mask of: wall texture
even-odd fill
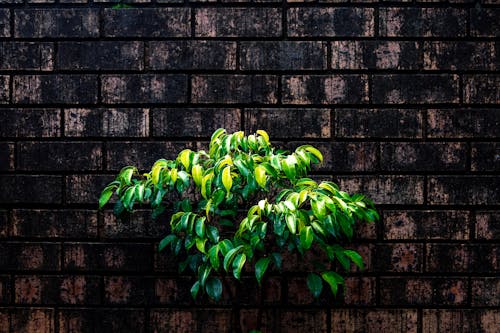
[[[290,1],[269,0],[255,1],[138,0],[133,9],[112,9],[108,0],[0,0],[0,332],[215,332],[246,332],[260,321],[264,332],[389,332],[436,333],[440,332],[497,333],[500,320],[500,83],[499,64],[500,4],[498,0],[403,1],[352,0]],[[315,173],[335,179],[345,190],[366,192],[377,202],[384,221],[359,230],[355,247],[364,254],[369,269],[351,273],[345,295],[335,300],[326,295],[316,302],[308,295],[301,272],[309,260],[288,259],[284,273],[271,276],[261,294],[249,274],[242,284],[233,284],[234,299],[227,295],[219,305],[205,301],[193,303],[189,296],[190,277],[176,275],[176,264],[166,255],[156,253],[155,244],[166,230],[167,220],[150,222],[148,212],[140,212],[126,222],[117,222],[109,211],[98,212],[96,200],[101,189],[123,165],[134,164],[146,169],[159,157],[172,157],[183,147],[205,147],[212,130],[222,126],[230,131],[266,129],[278,143],[291,147],[309,141],[321,148],[328,159]]]

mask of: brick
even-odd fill
[[[113,170],[119,170],[127,165],[134,165],[140,170],[150,169],[156,160],[163,158],[168,159],[175,159],[183,149],[194,148],[190,142],[146,142],[142,143],[138,142],[109,142],[106,147],[107,153],[106,157],[108,169]]]
[[[500,292],[500,278],[496,277],[490,278],[474,278],[471,280],[472,298],[471,300],[472,306],[500,306],[500,300],[498,296]]]
[[[11,332],[34,333],[50,333],[54,332],[54,317],[55,319],[54,309],[42,308],[12,308],[9,310],[10,314],[10,322]]]
[[[254,134],[257,130],[262,129],[268,132],[271,138],[275,139],[302,138],[330,138],[331,115],[329,109],[245,109],[244,113],[245,123],[245,132]],[[287,127],[282,125],[287,123]]]
[[[340,188],[349,193],[362,193],[373,200],[378,204],[424,204],[423,192],[424,184],[424,178],[421,176],[371,176],[338,176]]]
[[[144,293],[152,291],[152,281],[143,278],[116,276],[111,276],[109,277],[104,277],[104,300],[106,304],[115,304],[140,305],[146,303],[151,296]]]
[[[355,306],[368,306],[376,304],[376,279],[372,277],[345,277],[345,284],[343,288],[343,300],[346,305]]]
[[[1,8],[0,11],[0,37],[9,37],[11,36],[10,27],[10,10],[7,8]]]
[[[102,148],[99,142],[27,142],[19,143],[17,147],[17,169],[25,171],[85,171],[98,170],[102,168]]]
[[[99,197],[101,190],[115,178],[110,175],[71,175],[66,177],[66,199],[67,203],[97,204]]]
[[[498,19],[500,15],[500,8],[490,8],[478,7],[476,8],[470,8],[470,32],[471,36],[476,37],[497,37],[500,26]]]
[[[332,333],[359,332],[373,333],[382,332],[398,332],[417,333],[418,329],[418,317],[417,310],[413,309],[332,309],[331,320]]]
[[[275,308],[261,308],[259,309],[241,309],[239,319],[240,317],[240,326],[243,332],[251,332],[253,329],[265,333],[279,332],[278,322],[274,319],[279,317],[279,309]]]
[[[118,244],[104,243],[65,243],[63,251],[63,266],[65,270],[78,271],[116,271],[125,272],[144,271],[152,268],[152,247],[150,244],[138,243]]]
[[[58,69],[75,71],[80,70],[143,70],[144,47],[142,42],[136,41],[102,41],[98,42],[58,42],[57,67]]]
[[[473,143],[471,150],[471,171],[500,171],[500,143]]]
[[[18,38],[94,38],[99,36],[99,24],[98,9],[72,8],[74,9],[31,9],[15,10],[14,15],[14,36]]]
[[[500,255],[500,247],[487,244],[478,245],[460,244],[427,244],[426,253],[426,270],[430,272],[446,272],[491,273],[500,271],[500,266],[497,262]]]
[[[421,138],[423,135],[423,114],[420,110],[410,109],[335,109],[335,136],[341,138]]]
[[[17,271],[32,270],[46,270],[55,271],[60,270],[60,262],[61,250],[60,245],[53,243],[33,243],[3,242],[0,245],[1,252],[4,254],[0,259],[0,268],[3,270],[13,270]]]
[[[482,74],[480,75],[465,75],[463,80],[464,80],[464,89],[463,93],[464,99],[464,103],[477,104],[496,104],[500,103],[500,75],[488,75]]]
[[[120,309],[98,308],[74,308],[68,309],[63,308],[58,310],[58,316],[56,324],[58,327],[58,332],[62,333],[83,332],[81,333],[102,332],[129,332],[144,333],[146,325],[144,309]]]
[[[166,252],[162,252],[154,251],[154,271],[157,272],[165,273],[178,274],[178,268],[181,261],[179,257],[174,257],[170,255]]]
[[[0,70],[26,70],[49,71],[53,70],[54,64],[54,50],[53,43],[41,43],[19,42],[0,42]]]
[[[166,108],[156,109],[151,109],[151,116],[154,121],[152,125],[152,135],[155,137],[184,137],[209,138],[214,131],[219,128],[224,128],[230,133],[238,131],[241,127],[242,120],[241,117],[241,111],[238,109],[222,108]]]
[[[423,271],[423,244],[403,243],[392,243],[390,244],[378,244],[375,248],[374,260],[375,259],[374,269],[379,272],[407,272],[418,273]]]
[[[432,41],[430,42],[425,42],[423,47],[424,57],[424,70],[496,70],[498,61],[497,60],[495,43],[489,42],[448,42],[442,41],[436,42]]]
[[[195,37],[280,37],[282,33],[281,18],[281,9],[275,8],[250,8],[200,8],[195,10]]]
[[[50,104],[65,103],[72,104],[97,103],[97,90],[98,88],[96,75],[84,75],[60,74],[58,75],[32,75],[14,76],[13,81],[13,102],[21,104]]]
[[[110,8],[105,8],[103,14],[103,33],[105,37],[189,37],[191,32],[190,8],[129,8],[125,10],[118,10]]]
[[[241,42],[241,70],[321,70],[327,68],[327,44],[324,42],[308,41],[255,41],[251,42]]]
[[[206,310],[202,309],[198,310],[184,309],[152,309],[150,313],[150,320],[152,331],[156,333],[171,332],[182,332],[195,331],[203,333],[217,333],[232,332],[231,317],[231,309],[212,309]]]
[[[179,74],[166,75],[162,74],[141,74],[139,75],[103,75],[101,91],[102,97],[102,101],[109,104],[124,103],[183,103],[187,101],[187,76]]]
[[[466,171],[467,146],[464,143],[381,143],[381,169],[391,171]]]
[[[478,211],[475,217],[476,221],[475,228],[475,234],[477,239],[487,239],[496,240],[500,239],[500,212],[494,211]]]
[[[9,94],[10,90],[10,77],[6,75],[0,75],[0,87],[2,88],[0,92],[0,104],[6,104],[10,102],[10,98]]]
[[[380,280],[380,296],[381,294],[380,304],[386,306],[434,306],[435,304],[451,306],[458,306],[467,304],[468,300],[467,292],[468,282],[466,278],[433,278],[383,277]]]
[[[164,220],[159,218],[154,220],[152,219],[150,211],[136,211],[128,216],[121,219],[114,216],[113,212],[109,211],[105,211],[103,221],[99,228],[101,237],[106,239],[149,238],[157,239],[158,236],[167,232],[168,227]]]
[[[14,209],[12,213],[11,232],[11,236],[16,237],[26,237],[43,238],[47,237],[54,238],[71,238],[75,237],[82,238],[97,238],[97,212],[89,210],[70,210],[26,209]]]
[[[437,176],[435,177],[430,177],[428,181],[428,199],[431,204],[441,204],[448,205],[452,204],[459,205],[479,205],[498,204],[500,201],[500,194],[497,189],[500,188],[500,178],[492,176]]]
[[[286,75],[282,78],[283,92],[282,102],[285,104],[344,104],[367,103],[369,99],[368,94],[368,77],[365,75],[296,75],[292,76]]]
[[[15,144],[12,142],[0,142],[0,150],[4,153],[0,155],[0,171],[10,171],[14,170],[15,166]]]
[[[193,283],[192,279],[175,277],[177,278],[160,278],[150,281],[154,284],[150,288],[154,290],[153,303],[159,305],[166,306],[187,306],[192,305],[192,297],[190,293],[190,290]],[[228,290],[223,290],[223,298],[225,293],[226,295]]]
[[[466,35],[467,15],[467,10],[456,8],[380,8],[379,17],[379,35],[386,37],[463,37]]]
[[[289,8],[287,15],[287,26],[288,36],[295,37],[370,37],[374,36],[374,8],[344,8],[340,7],[334,8],[304,7],[298,8]]]
[[[147,44],[148,48],[147,59],[148,68],[155,70],[236,70],[236,56],[237,43],[224,41],[192,41],[152,41]]]
[[[459,103],[459,75],[437,74],[422,74],[411,75],[391,74],[389,75],[373,75],[373,102],[377,104],[420,104],[443,103]]]
[[[11,277],[7,276],[0,275],[0,304],[10,303],[10,278]],[[2,332],[1,330],[2,326],[0,324],[0,332]]]
[[[422,68],[423,57],[422,50],[418,42],[413,42],[385,41],[384,42],[374,41],[354,41],[336,41],[332,42],[332,56],[331,65],[333,69],[348,69],[352,70],[369,69],[385,69],[414,70]]]
[[[456,332],[459,333],[473,333],[477,332],[494,333],[498,331],[498,323],[500,320],[500,310],[496,309],[483,309],[479,310],[463,309],[458,310],[446,309],[423,309],[423,326],[422,333]]]
[[[54,109],[42,108],[44,109],[0,109],[0,137],[20,137],[24,138],[39,137],[51,137],[51,138],[60,136],[61,130],[60,128],[61,122],[60,110]]]
[[[100,289],[100,278],[96,276],[56,276],[34,275],[28,275],[24,276],[16,276],[14,281],[15,295],[15,304],[41,305],[80,304],[92,305],[100,303],[100,295],[95,291]]]
[[[10,219],[9,214],[10,216],[9,211],[2,209],[0,209],[0,238],[4,238],[6,237],[10,234],[10,230],[9,219]]]
[[[327,304],[332,302],[332,298],[331,293],[327,287],[328,286],[324,286],[324,290],[317,300],[312,295],[307,286],[306,277],[295,277],[288,279],[287,288],[287,303],[293,306],[312,306],[318,303],[323,304]]]
[[[221,103],[232,104],[236,103],[255,104],[273,104],[277,103],[278,78],[276,76],[264,75],[196,75],[192,77],[192,103]]]
[[[336,172],[354,172],[373,171],[378,170],[379,166],[378,157],[378,144],[373,142],[334,142],[332,145],[332,169]]]
[[[391,210],[383,212],[384,234],[384,239],[405,239],[412,240],[416,239],[420,240],[433,239],[460,240],[467,240],[470,238],[469,231],[469,227],[471,219],[469,212],[465,211],[436,211],[426,210],[422,211],[414,210]]]
[[[303,310],[283,310],[279,318],[280,327],[285,327],[287,333],[297,333],[301,332],[320,333],[324,333],[328,332],[327,325],[327,314],[324,310],[318,309],[305,309]]]
[[[26,175],[0,175],[0,182],[4,190],[0,192],[0,203],[30,203],[51,204],[62,203],[62,176],[48,176]]]
[[[498,129],[500,126],[500,109],[485,109],[481,110],[463,109],[454,109],[450,110],[442,109],[432,109],[427,111],[427,136],[431,138],[495,138],[500,137],[500,133]]]

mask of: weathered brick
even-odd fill
[[[373,102],[377,104],[419,104],[442,103],[458,103],[460,94],[459,89],[459,75],[437,74],[423,74],[410,75],[392,74],[390,75],[373,75]]]
[[[423,48],[424,56],[424,70],[496,70],[498,61],[497,62],[496,48],[495,43],[489,42],[449,42],[441,41],[437,42],[434,41],[430,42],[425,42]]]
[[[373,171],[378,170],[379,166],[378,157],[378,143],[370,142],[334,142],[332,145],[332,162],[331,160],[332,169],[336,172],[341,172],[346,171],[351,172],[355,171],[359,172],[368,171]]]
[[[497,130],[500,128],[500,109],[482,109],[477,110],[467,109],[453,109],[449,110],[443,109],[432,109],[427,111],[427,136],[431,138],[493,138],[500,137],[500,131]]]
[[[470,214],[466,211],[432,211],[428,210],[420,211],[415,210],[403,211],[388,210],[383,212],[384,232],[384,239],[406,239],[410,240],[419,239],[425,239],[468,240],[469,236]]]
[[[364,103],[368,103],[368,77],[365,75],[297,75],[291,76],[287,75],[283,77],[283,93],[282,102],[286,104],[343,104]]]
[[[72,8],[70,9],[24,9],[15,10],[14,15],[14,36],[18,38],[78,38],[99,37],[98,9],[78,8],[80,9]]]
[[[470,9],[470,32],[471,36],[478,37],[497,37],[500,29],[500,24],[498,18],[500,15],[500,8],[486,8],[479,6],[478,7]]]
[[[53,70],[54,62],[54,50],[53,43],[40,43],[18,42],[0,42],[0,70],[31,70],[48,71]]]
[[[71,175],[66,177],[66,199],[67,203],[97,204],[101,190],[114,179],[114,176],[108,175]]]
[[[100,303],[100,295],[95,291],[100,289],[100,278],[96,276],[56,276],[34,275],[27,275],[25,276],[16,276],[14,283],[15,293],[14,298],[15,304],[39,304],[48,305],[71,304],[85,304],[92,305]]]
[[[331,321],[332,333],[361,332],[369,333],[388,332],[398,332],[417,333],[418,327],[418,317],[417,310],[413,309],[337,309],[333,309],[331,316]]]
[[[287,333],[299,333],[303,332],[318,333],[324,333],[328,332],[327,325],[327,315],[326,311],[319,309],[291,310],[286,309],[282,311],[279,317],[279,327],[285,328]]]
[[[1,252],[4,254],[0,257],[0,268],[3,270],[14,270],[18,271],[29,270],[48,270],[55,271],[60,270],[60,264],[61,250],[60,245],[53,243],[36,243],[2,242],[0,245]]]
[[[184,305],[182,306],[192,305],[192,298],[190,292],[191,287],[193,283],[192,279],[186,278],[178,278],[159,278],[152,281],[153,283],[152,289],[154,289],[153,303],[164,306],[167,305],[173,306],[177,306]],[[223,291],[223,298],[225,293],[227,295],[227,290]]]
[[[57,325],[60,333],[65,333],[82,332],[86,333],[95,332],[127,332],[144,333],[146,325],[145,314],[144,310],[140,309],[119,309],[97,308],[80,308],[64,309],[58,309]]]
[[[345,277],[345,284],[343,288],[343,300],[346,305],[355,306],[368,306],[376,304],[376,279],[373,277]]]
[[[498,204],[500,201],[500,194],[497,189],[500,188],[500,177],[490,176],[437,176],[435,177],[430,177],[428,181],[428,199],[431,204],[442,204],[447,205],[451,204],[460,205],[477,205]]]
[[[191,17],[189,8],[129,8],[125,10],[119,10],[108,8],[103,11],[103,33],[105,37],[189,37],[191,32]]]
[[[318,303],[323,304],[327,304],[332,302],[332,298],[331,293],[325,285],[325,291],[320,295],[318,299],[314,298],[308,288],[305,277],[294,277],[288,279],[287,288],[287,293],[288,297],[287,299],[287,303],[293,306],[305,306],[307,305],[311,306]]]
[[[12,213],[11,230],[10,235],[14,237],[30,237],[71,238],[75,237],[82,238],[97,238],[97,212],[89,210],[69,210],[25,209],[14,209]]]
[[[424,204],[424,177],[420,176],[343,176],[339,177],[339,184],[341,189],[350,193],[362,193],[373,200],[378,204]]]
[[[57,69],[77,71],[78,70],[142,70],[144,67],[143,63],[144,49],[143,43],[138,41],[102,41],[98,42],[58,42]]]
[[[232,332],[231,317],[231,309],[201,309],[197,310],[189,309],[152,309],[150,313],[150,321],[152,330],[157,333],[176,332],[185,332],[194,331],[202,333],[227,333]]]
[[[11,332],[34,333],[54,333],[54,317],[55,319],[54,309],[42,308],[9,308],[10,316],[10,322]]]
[[[304,7],[299,8],[292,8],[288,9],[287,18],[287,28],[288,36],[293,37],[366,37],[374,36],[374,8],[344,8],[340,7],[334,8]]]
[[[392,243],[390,244],[378,244],[375,248],[374,261],[375,259],[374,269],[379,272],[407,272],[418,273],[423,271],[423,244],[403,243]]]
[[[171,256],[166,252],[162,252],[154,251],[154,271],[157,272],[166,273],[177,274],[179,265],[181,262],[180,258]]]
[[[72,171],[76,170],[83,171],[99,170],[102,166],[102,150],[101,143],[95,142],[24,142],[17,145],[17,163],[16,165],[18,170],[33,171]]]
[[[188,142],[147,142],[143,143],[137,142],[109,142],[106,147],[107,153],[106,157],[108,169],[113,170],[119,170],[127,165],[134,165],[140,170],[150,169],[156,160],[163,158],[170,159],[175,159],[180,152],[184,149],[193,148],[192,143]]]
[[[467,146],[463,143],[396,143],[381,143],[381,169],[391,171],[466,171]]]
[[[109,104],[124,103],[182,103],[187,101],[187,76],[180,74],[167,75],[163,74],[142,74],[140,75],[103,75],[101,91],[102,95],[102,101]]]
[[[4,152],[0,155],[0,171],[9,171],[14,170],[15,166],[15,143],[11,142],[0,142],[0,151]]]
[[[153,280],[139,277],[111,276],[109,277],[104,277],[104,300],[106,304],[112,304],[141,305],[150,302],[152,295],[146,293],[151,293],[153,290],[152,286]]]
[[[279,324],[275,318],[279,318],[279,309],[272,307],[274,308],[269,308],[251,309],[245,308],[240,311],[240,328],[245,332],[251,332],[252,330],[256,330],[265,333],[279,332]]]
[[[0,89],[1,87],[0,94],[0,104],[6,104],[10,102],[10,98],[9,94],[10,90],[10,77],[6,75],[0,75]]]
[[[224,128],[230,133],[238,131],[241,127],[242,120],[240,109],[218,108],[163,108],[161,109],[151,109],[151,116],[153,120],[152,135],[156,137],[185,137],[208,138],[217,128]]]
[[[496,309],[483,309],[479,310],[463,309],[458,310],[446,309],[424,309],[422,323],[423,321],[423,326],[422,333],[438,333],[445,332],[468,333],[474,333],[478,332],[487,333],[493,333],[498,332],[498,322],[500,322],[500,310]]]
[[[3,191],[0,191],[0,203],[34,203],[47,204],[62,203],[62,177],[58,176],[17,175],[0,175],[0,184],[2,184]]]
[[[1,8],[0,11],[0,37],[9,37],[11,36],[10,25],[10,10],[7,8]]]
[[[421,138],[423,134],[423,114],[420,110],[410,109],[335,109],[335,136],[341,138]]]
[[[471,171],[500,171],[500,143],[473,143],[471,150]]]
[[[466,278],[439,278],[435,277],[431,278],[397,277],[382,277],[380,280],[380,304],[386,306],[433,306],[436,304],[450,306],[458,306],[467,304],[468,300],[467,290],[468,286],[468,282]]]
[[[123,272],[144,271],[152,268],[152,260],[153,254],[151,245],[142,243],[115,244],[105,243],[65,243],[63,250],[63,266],[65,270],[86,271],[118,271]]]
[[[3,238],[8,236],[10,232],[9,217],[9,211],[2,209],[0,211],[0,238]]]
[[[500,212],[496,211],[478,211],[476,215],[475,234],[477,239],[489,239],[496,240],[500,239]]]
[[[496,104],[500,103],[500,75],[488,75],[483,74],[479,75],[465,75],[463,79],[464,81],[464,88],[463,95],[465,103],[474,104],[488,104],[486,103]]]
[[[327,44],[324,42],[308,41],[256,41],[252,42],[241,42],[241,70],[319,70],[327,68]]]
[[[224,103],[229,104],[238,103],[253,104],[257,103],[262,104],[275,104],[277,101],[278,79],[276,76],[264,75],[195,75],[192,79],[192,102],[197,103]]]
[[[472,298],[472,306],[500,306],[500,299],[498,296],[500,292],[500,278],[496,277],[490,278],[474,278],[471,280]]]
[[[462,37],[466,35],[467,17],[467,12],[465,9],[453,8],[380,8],[379,17],[379,33],[381,36],[394,37]]]
[[[195,37],[278,37],[282,35],[281,16],[282,18],[281,9],[275,8],[200,8],[195,10]]]
[[[237,43],[224,41],[197,41],[154,41],[148,43],[147,62],[149,68],[156,70],[236,70],[236,51]]]
[[[282,138],[330,138],[331,115],[329,109],[264,109],[245,109],[244,118],[245,116],[245,132],[252,133],[260,129],[267,131],[271,138],[279,139]],[[287,123],[287,127],[282,125]]]
[[[39,137],[56,137],[60,136],[60,128],[61,120],[60,111],[57,109],[45,109],[0,109],[0,137],[20,137],[24,138]]]
[[[422,50],[419,43],[415,42],[386,41],[382,42],[376,41],[354,41],[336,41],[332,42],[332,58],[331,65],[333,69],[351,69],[355,70],[362,69],[392,69],[405,70],[422,69]]]
[[[151,211],[141,211],[143,210],[135,212],[129,216],[122,219],[115,217],[111,211],[105,211],[103,221],[99,229],[101,238],[117,239],[130,238],[130,239],[137,238],[158,238],[158,236],[167,232],[168,226],[163,219],[157,219],[153,220],[151,216]]]
[[[67,103],[71,104],[96,103],[98,90],[97,79],[97,75],[84,75],[61,74],[57,75],[32,75],[14,76],[13,81],[13,102],[23,104],[48,104]]]
[[[11,277],[7,276],[0,275],[0,304],[9,303],[10,301],[10,278]],[[4,332],[1,330],[2,328],[1,324],[0,323],[0,332]]]
[[[430,272],[467,272],[490,273],[500,271],[499,259],[500,255],[500,247],[487,244],[478,245],[458,244],[427,244],[426,255],[426,270]]]

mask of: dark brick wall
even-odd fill
[[[242,0],[136,0],[133,9],[113,9],[111,0],[0,0],[0,329],[1,333],[154,332],[247,332],[261,322],[264,332],[325,332],[497,333],[500,320],[500,47],[500,2],[496,0],[322,0],[318,1]],[[164,254],[156,254],[155,245],[167,228],[165,219],[151,222],[148,211],[140,211],[127,221],[117,222],[109,209],[98,213],[96,200],[102,188],[124,164],[134,164],[145,170],[159,157],[173,157],[182,147],[205,148],[211,132],[221,126],[231,131],[265,129],[282,146],[293,147],[307,141],[323,149],[327,161],[315,171],[319,177],[335,179],[345,190],[365,192],[375,200],[383,217],[380,224],[360,227],[353,247],[362,253],[368,266],[365,272],[353,271],[346,280],[347,290],[337,300],[325,294],[316,302],[305,289],[304,273],[311,258],[287,257],[283,274],[272,273],[260,293],[250,271],[239,284],[229,280],[230,290],[218,305],[206,300],[193,302],[188,294],[192,278],[176,274],[176,262]]]

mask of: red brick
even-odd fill
[[[500,9],[496,8],[485,8],[480,6],[478,7],[470,9],[470,23],[471,29],[470,34],[474,37],[497,37],[500,26],[498,20],[500,13]],[[494,0],[489,0],[494,4],[499,4]]]
[[[500,255],[500,247],[488,244],[475,245],[463,244],[427,244],[426,254],[426,270],[430,272],[466,272],[470,273],[475,272],[491,273],[500,271],[499,257]]]
[[[375,248],[375,253],[373,256],[375,262],[374,269],[379,272],[411,272],[415,273],[422,272],[423,268],[423,244],[403,243],[392,243],[390,244],[378,244]]]
[[[391,332],[396,332],[417,333],[418,327],[418,317],[417,310],[413,309],[392,309],[388,310],[376,309],[333,309],[331,317],[331,325],[332,329],[331,333],[354,333],[361,332],[368,333]]]
[[[54,64],[54,48],[53,43],[13,42],[0,42],[0,70],[25,70],[48,71],[53,70]]]
[[[500,310],[496,309],[473,310],[467,309],[454,310],[448,309],[424,309],[422,323],[423,321],[423,326],[422,333],[438,333],[445,332],[468,333],[484,332],[485,333],[494,333],[498,332],[498,322],[500,322]]]
[[[66,177],[66,203],[78,203],[97,204],[101,190],[115,178],[110,175],[73,175]]]
[[[125,332],[144,333],[146,325],[144,309],[131,309],[85,308],[81,308],[63,309],[58,309],[58,316],[56,324],[58,327],[58,333],[93,332]]]
[[[278,332],[279,330],[277,321],[274,319],[279,317],[279,310],[275,308],[265,309],[242,309],[240,312],[240,326],[243,332],[249,332],[252,330],[257,330],[263,333],[271,333]]]
[[[376,279],[372,277],[345,277],[345,284],[343,288],[343,295],[345,304],[351,306],[372,306],[376,305]]]
[[[0,142],[0,151],[4,152],[0,157],[0,171],[13,171],[15,168],[15,143],[13,142]]]
[[[1,209],[0,212],[0,238],[4,238],[10,235],[10,214],[8,210]]]
[[[192,310],[170,309],[151,309],[150,322],[152,326],[152,332],[156,333],[171,332],[189,332],[194,331],[202,333],[215,333],[232,332],[231,317],[231,310],[229,309]]]
[[[384,230],[384,239],[406,239],[410,240],[419,239],[425,239],[468,240],[470,236],[469,233],[469,228],[471,217],[467,211],[434,211],[426,210],[422,211],[412,210],[390,210],[383,212]]]
[[[378,144],[373,142],[334,142],[332,145],[332,169],[336,172],[360,172],[375,171],[379,169],[378,152]]]
[[[303,310],[283,310],[279,318],[280,327],[288,333],[301,333],[305,332],[316,333],[324,333],[328,332],[327,327],[327,313],[323,310],[316,310],[307,309]]]
[[[11,281],[10,276],[2,275],[0,275],[0,304],[10,303],[10,290],[11,286],[10,285]],[[4,332],[1,329],[2,327],[0,323],[0,332]]]
[[[427,111],[427,136],[431,138],[493,138],[500,137],[500,132],[497,130],[500,125],[500,109],[464,109],[453,109],[449,110],[443,109],[432,109]]]
[[[12,308],[10,311],[10,318],[11,332],[28,333],[53,333],[55,325],[54,320],[55,316],[54,309],[40,308]]]
[[[500,143],[473,143],[471,150],[471,171],[484,171],[491,172],[500,171]]]
[[[161,218],[152,220],[151,211],[147,210],[148,211],[137,211],[127,217],[122,218],[117,218],[112,211],[105,211],[103,221],[100,227],[100,232],[99,233],[102,238],[109,239],[123,239],[146,238],[157,239],[159,235],[161,235],[167,232],[169,227],[165,220]]]
[[[7,104],[10,102],[10,98],[9,94],[10,90],[10,77],[6,75],[0,75],[0,85],[1,89],[0,94],[0,104]]]
[[[476,215],[475,234],[477,239],[487,239],[496,240],[500,239],[500,213],[497,211],[478,211]]]
[[[436,42],[425,42],[423,47],[424,57],[424,70],[496,70],[497,66],[497,60],[495,44],[491,42],[446,42],[442,41]]]
[[[431,204],[454,205],[478,205],[497,204],[500,200],[500,194],[497,189],[500,188],[500,177],[490,176],[437,176],[428,178],[428,199]]]
[[[39,137],[59,137],[61,133],[61,121],[60,110],[56,109],[51,109],[44,108],[40,109],[0,109],[0,137],[20,137],[24,138]]]
[[[311,306],[317,302],[326,303],[331,302],[331,296],[329,291],[326,291],[327,287],[325,284],[325,290],[319,298],[318,300],[315,299],[309,290],[307,286],[305,277],[295,277],[288,279],[287,287],[288,291],[287,292],[288,296],[287,300],[288,304],[296,306],[297,305],[303,306],[307,305]]]
[[[5,191],[0,191],[0,203],[62,203],[62,177],[58,176],[19,175],[0,175],[0,183]]]
[[[472,298],[471,302],[473,306],[500,306],[500,299],[498,296],[500,293],[500,278],[496,277],[497,278],[474,278],[471,280]]]
[[[192,279],[176,277],[177,278],[159,278],[154,280],[152,289],[154,289],[154,294],[153,303],[164,306],[166,305],[171,306],[188,305],[192,305],[193,300],[191,295],[190,290],[194,282]],[[227,294],[227,290],[223,290],[223,295]]]
[[[51,243],[4,242],[0,244],[0,250],[4,255],[0,257],[0,268],[7,270],[14,270],[18,271],[29,270],[48,270],[55,271],[60,270],[60,263],[61,249],[59,244]]]
[[[465,75],[463,79],[464,81],[464,88],[463,94],[465,103],[474,104],[496,104],[500,103],[500,75],[480,74],[482,75]]]

